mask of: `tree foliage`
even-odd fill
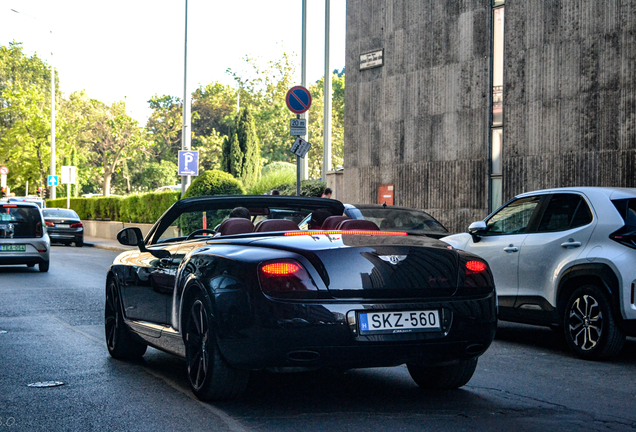
[[[124,102],[105,103],[89,97],[83,90],[64,96],[56,84],[56,163],[59,176],[62,165],[77,166],[78,183],[71,193],[73,197],[83,193],[122,194],[151,191],[160,186],[176,183],[177,152],[181,149],[183,100],[175,96],[154,94],[148,101],[152,112],[144,128],[127,114]],[[270,187],[273,179],[258,186],[262,166],[283,161],[295,175],[296,158],[290,151],[294,138],[289,135],[289,120],[295,116],[286,108],[285,97],[288,89],[296,84],[296,57],[283,53],[281,57],[264,63],[254,58],[245,57],[247,72],[228,71],[238,85],[232,86],[215,81],[201,86],[192,93],[192,149],[199,151],[200,172],[221,170],[231,174],[251,190]],[[0,46],[0,164],[10,166],[8,182],[13,191],[24,194],[28,181],[30,192],[45,186],[49,169],[51,136],[50,129],[50,66],[36,55],[29,57],[23,53],[21,44],[13,42],[7,46]],[[322,169],[323,79],[308,85],[314,99],[309,114],[309,142],[313,145],[308,153],[310,178],[320,178]],[[342,163],[344,128],[344,76],[342,72],[333,75],[332,145],[334,167]],[[59,187],[58,192],[61,197],[66,195],[66,188]]]

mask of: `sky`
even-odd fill
[[[154,94],[184,97],[185,0],[0,0],[0,45],[7,45],[12,41],[22,42],[24,51],[29,56],[35,53],[50,65],[51,53],[62,92],[66,96],[75,91],[85,90],[88,96],[108,104],[125,99],[128,113],[144,126],[150,113],[147,102]],[[188,92],[216,81],[235,86],[234,80],[225,72],[228,68],[240,72],[250,71],[244,60],[246,55],[258,58],[261,65],[280,58],[284,52],[297,54],[297,83],[300,84],[302,33],[302,0],[188,0]],[[308,0],[307,47],[307,83],[317,81],[324,73],[324,52],[325,0]],[[346,0],[331,0],[330,41],[330,70],[343,69],[345,61],[345,20]]]

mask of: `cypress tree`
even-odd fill
[[[234,176],[235,178],[242,179],[243,175],[244,166],[244,154],[240,147],[240,143],[236,132],[233,132],[229,140],[230,154],[229,162],[230,160],[229,168],[228,172]]]
[[[260,180],[260,144],[257,137],[253,117],[247,106],[240,115],[237,126],[237,136],[240,149],[243,154],[242,172],[240,177],[243,183],[246,187],[250,187]]]

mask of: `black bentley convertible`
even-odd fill
[[[108,350],[115,359],[134,359],[143,356],[148,345],[185,358],[191,387],[196,396],[202,400],[236,398],[245,388],[251,370],[295,371],[324,367],[343,369],[406,365],[414,381],[421,387],[432,389],[457,388],[469,382],[475,370],[478,358],[491,345],[496,327],[496,299],[492,275],[486,261],[434,239],[395,231],[382,231],[371,221],[350,219],[343,215],[344,205],[333,199],[275,196],[222,196],[189,198],[176,202],[156,223],[144,239],[139,228],[127,228],[118,233],[119,242],[140,248],[118,255],[108,272],[106,283],[105,326]],[[297,225],[310,215],[308,223]]]

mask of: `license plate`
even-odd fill
[[[0,251],[4,251],[9,252],[9,251],[16,252],[25,252],[26,250],[26,245],[0,245]]]
[[[68,224],[56,224],[55,226],[59,228],[70,228],[70,225]]]
[[[440,330],[441,328],[438,310],[426,310],[424,311],[378,312],[371,312],[359,313],[359,318],[360,334],[403,333],[429,331]]]

